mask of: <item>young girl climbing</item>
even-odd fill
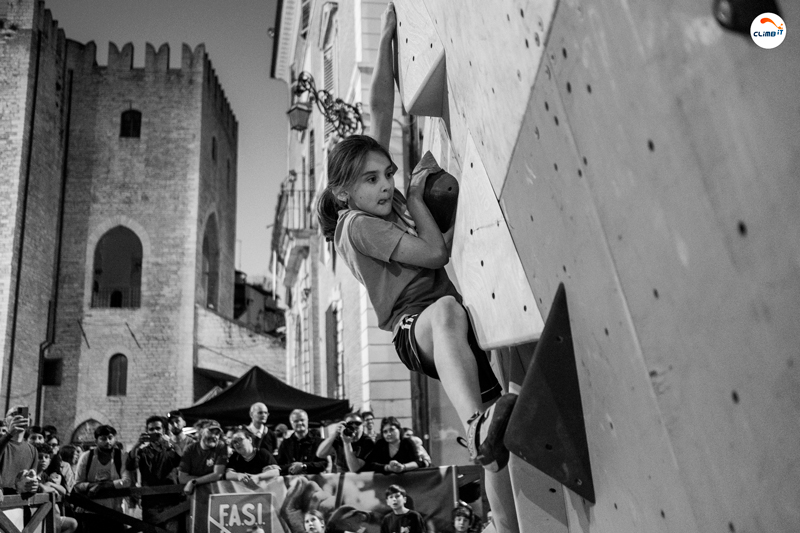
[[[517,395],[507,394],[501,398],[501,388],[495,377],[486,354],[479,346],[460,296],[443,268],[449,260],[448,242],[453,230],[443,236],[423,199],[426,177],[438,168],[423,160],[413,174],[406,198],[394,185],[395,164],[389,151],[394,104],[393,55],[392,50],[396,21],[394,6],[390,3],[382,18],[382,31],[370,98],[371,125],[370,136],[354,135],[342,140],[332,149],[328,159],[328,184],[316,205],[322,230],[358,280],[365,286],[378,317],[380,328],[394,333],[394,345],[401,360],[410,369],[439,380],[464,424],[471,458],[493,472],[500,471],[508,461],[508,452],[501,441]]]

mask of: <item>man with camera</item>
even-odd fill
[[[348,413],[343,421],[328,428],[328,436],[320,445],[317,450],[318,458],[324,458],[331,454],[334,455],[334,467],[336,473],[351,472],[357,472],[364,466],[366,457],[372,450],[374,446],[374,441],[365,435],[362,417],[357,413]]]
[[[146,432],[141,434],[138,441],[128,454],[127,469],[131,471],[138,469],[140,473],[142,486],[146,487],[172,485],[176,483],[172,472],[179,465],[181,458],[172,442],[168,438],[166,434],[168,422],[164,417],[153,415],[146,420]],[[165,495],[142,496],[141,502],[143,520],[152,524],[153,519],[162,512],[182,502],[182,495],[169,494]],[[176,518],[160,525],[170,531],[177,531],[179,522]]]
[[[38,453],[33,445],[24,440],[24,434],[29,425],[28,407],[17,406],[10,409],[6,416],[5,421],[8,432],[0,436],[0,484],[2,488],[3,494],[27,494],[36,492],[38,488],[38,479],[36,473],[38,462]]]

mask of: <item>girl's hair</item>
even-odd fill
[[[335,192],[352,184],[358,176],[365,163],[368,153],[375,151],[384,155],[393,163],[392,155],[373,138],[365,135],[352,135],[342,140],[334,146],[328,156],[328,164],[327,168],[328,184],[321,194],[317,202],[317,213],[323,234],[329,242],[333,240],[338,220],[338,211],[348,207],[336,198]]]
[[[401,433],[401,439],[402,437],[402,427],[399,422],[397,418],[393,416],[389,416],[382,419],[381,424],[381,434],[385,427],[389,425],[396,427]]]

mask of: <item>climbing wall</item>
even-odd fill
[[[507,358],[530,363],[533,340],[537,339],[559,283],[565,285],[596,503],[590,503],[550,479],[531,473],[532,467],[514,456],[511,473],[521,531],[618,532],[795,531],[800,523],[800,380],[798,376],[800,333],[800,128],[797,86],[800,79],[800,40],[792,37],[791,27],[800,28],[800,5],[780,1],[788,38],[776,49],[762,50],[745,35],[724,30],[713,17],[712,2],[538,1],[463,2],[456,10],[448,0],[398,0],[398,77],[405,106],[413,112],[430,116],[425,143],[461,183],[453,256],[454,269],[482,344]],[[520,386],[523,376],[510,373],[511,387]],[[507,365],[522,374],[527,364]]]

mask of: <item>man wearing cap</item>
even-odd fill
[[[186,424],[181,412],[178,410],[173,410],[168,413],[167,417],[169,425],[169,439],[173,445],[179,456],[182,456],[190,443],[195,442],[195,439],[183,431]]]
[[[280,448],[277,461],[281,469],[281,475],[310,474],[322,473],[327,467],[327,459],[318,459],[316,452],[322,440],[309,433],[308,416],[303,409],[295,409],[290,415],[290,420],[294,433],[283,441]]]
[[[263,448],[267,450],[269,454],[274,455],[277,451],[277,439],[275,434],[266,426],[269,415],[269,411],[267,407],[264,403],[258,402],[251,405],[250,410],[251,424],[246,427],[254,436],[253,444],[256,449]]]
[[[181,459],[178,472],[179,476],[179,483],[184,484],[184,490],[185,494],[191,494],[197,485],[215,482],[223,478],[228,457],[227,445],[221,439],[223,432],[218,422],[213,420],[205,420],[197,423],[200,439],[188,445]]]

